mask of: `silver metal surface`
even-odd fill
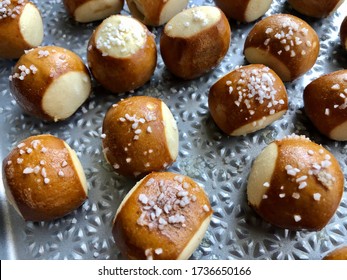
[[[340,25],[347,12],[347,5],[342,6],[335,14],[326,19],[316,20],[304,17],[292,10],[285,0],[275,0],[266,15],[283,12],[297,15],[312,25],[320,37],[321,47],[320,55],[313,69],[292,83],[286,83],[289,99],[289,110],[282,118],[267,128],[244,137],[228,137],[217,128],[209,114],[207,99],[209,88],[216,80],[239,65],[247,64],[243,55],[243,43],[253,24],[238,24],[231,21],[232,39],[229,51],[222,63],[213,71],[193,81],[182,81],[172,76],[165,68],[160,55],[155,73],[150,82],[133,93],[114,96],[95,84],[93,95],[74,116],[65,121],[57,123],[46,123],[24,114],[12,98],[9,91],[8,76],[16,61],[0,60],[0,152],[1,160],[22,139],[35,134],[50,133],[64,139],[78,154],[86,173],[89,185],[89,199],[83,206],[65,217],[51,222],[24,222],[7,201],[0,179],[0,259],[122,259],[111,236],[111,222],[118,206],[135,181],[116,175],[103,157],[100,137],[103,118],[107,109],[121,98],[132,95],[148,95],[163,99],[172,111],[177,121],[180,133],[179,159],[169,170],[187,175],[204,185],[212,204],[214,213],[208,232],[191,259],[319,259],[334,248],[347,243],[347,190],[346,186],[341,204],[331,221],[323,230],[316,232],[282,230],[263,222],[246,203],[246,183],[252,162],[264,147],[272,141],[292,133],[303,134],[329,149],[338,159],[346,175],[347,173],[347,145],[343,142],[332,141],[320,135],[311,125],[303,111],[302,93],[304,88],[309,82],[325,73],[347,67],[347,53],[342,49],[338,35]],[[97,24],[76,24],[67,15],[60,0],[35,0],[43,15],[45,30],[44,45],[52,44],[68,48],[80,55],[86,63],[86,48],[88,39]],[[215,5],[212,0],[190,1],[190,5]],[[151,28],[159,42],[161,28]]]

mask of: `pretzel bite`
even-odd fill
[[[214,0],[215,4],[223,11],[228,18],[231,18],[241,22],[250,22],[254,21],[264,15],[270,7],[272,0],[231,0],[233,1],[227,0]]]
[[[64,216],[80,206],[87,198],[88,190],[86,180],[82,166],[74,151],[69,147],[67,143],[60,139],[51,135],[45,134],[30,137],[24,140],[13,149],[3,161],[3,180],[6,193],[8,200],[25,220],[36,221],[46,221],[55,219]]]
[[[101,20],[106,18],[114,14],[119,13],[122,9],[124,4],[124,0],[64,0],[64,5],[67,11],[74,20],[78,22],[85,23]]]
[[[261,63],[267,65],[277,73],[283,81],[292,81],[310,70],[315,63],[318,56],[320,46],[318,36],[312,27],[302,20],[294,16],[286,14],[276,14],[263,19],[256,24],[247,36],[244,47],[244,53],[247,60],[251,63]]]
[[[19,58],[23,54],[26,49],[36,47],[42,43],[44,34],[43,29],[43,22],[38,8],[32,3],[27,0],[4,0],[0,2],[0,58],[13,59]]]
[[[174,17],[166,24],[161,37],[160,44],[161,55],[166,66],[170,72],[179,77],[185,79],[192,79],[200,76],[209,71],[219,64],[226,54],[229,48],[231,32],[229,23],[223,12],[218,8],[210,6],[201,6],[185,10]]]
[[[288,110],[288,102],[286,90],[284,84],[274,71],[263,65],[255,64],[253,65],[245,66],[237,69],[224,76],[213,85],[210,90],[208,102],[211,115],[219,128],[229,135],[233,136],[244,135],[261,129],[265,127],[281,117]]]
[[[303,229],[315,231],[324,228],[334,214],[340,203],[342,197],[344,186],[344,177],[342,171],[338,162],[332,154],[321,146],[311,141],[303,136],[292,135],[280,140],[275,141],[264,149],[254,162],[249,176],[247,190],[248,202],[263,219],[272,224],[279,227],[291,230],[299,230]]]
[[[334,140],[343,141],[347,141],[347,114],[346,110],[347,106],[347,70],[341,70],[320,77],[307,85],[304,91],[304,104],[305,112],[314,125],[321,133]]]
[[[347,16],[346,16],[343,21],[340,28],[340,35],[341,43],[345,50],[347,50]]]
[[[166,168],[176,160],[178,153],[179,140],[176,122],[171,112],[164,102],[156,98],[143,96],[138,96],[125,99],[112,106],[108,111],[104,119],[103,126],[103,143],[105,158],[119,174],[130,176],[136,176],[154,171],[158,171]]]
[[[136,18],[146,25],[153,26],[159,26],[164,24],[170,20],[174,16],[180,12],[185,8],[186,8],[189,1],[187,0],[128,0],[126,1],[132,16]]]
[[[347,246],[345,246],[334,250],[328,254],[322,259],[325,260],[347,260]]]
[[[20,107],[27,113],[43,120],[52,121],[58,121],[66,119],[76,112],[90,95],[91,91],[91,83],[89,73],[81,58],[74,53],[66,49],[54,46],[45,46],[36,48],[26,52],[19,60],[13,70],[12,74],[9,78],[11,92]]]
[[[324,18],[329,16],[336,11],[339,7],[344,1],[345,0],[288,0],[289,3],[295,10],[304,15],[317,18]]]
[[[213,212],[211,208],[209,200],[203,189],[189,177],[167,172],[160,173],[151,173],[137,183],[124,199],[118,209],[113,222],[113,234],[115,242],[123,255],[130,259],[188,259],[198,246],[202,239],[209,225],[211,217]]]
[[[150,79],[154,72],[157,60],[157,52],[154,37],[143,24],[137,20],[127,16],[115,15],[104,20],[96,29],[89,41],[87,57],[89,66],[92,73],[96,80],[105,88],[114,93],[120,93],[133,90],[142,86]]]

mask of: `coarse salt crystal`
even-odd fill
[[[16,146],[19,148],[19,149],[25,146],[25,143],[21,143]]]
[[[47,176],[46,169],[44,168],[42,168],[41,173],[41,174],[45,179]]]
[[[34,169],[30,167],[26,167],[23,171],[23,174],[29,174],[34,172]]]
[[[153,260],[152,249],[146,249],[145,251],[145,255],[147,258],[147,260]]]
[[[186,191],[179,191],[177,194],[178,197],[183,197],[188,195],[188,192]]]
[[[113,165],[114,170],[115,169],[119,169],[120,167],[120,165],[116,163],[114,164]]]
[[[307,186],[307,182],[301,182],[298,187],[298,189],[302,189],[306,187]]]
[[[38,164],[37,166],[34,167],[34,173],[37,174],[40,172],[41,168]]]
[[[145,186],[149,186],[153,184],[155,181],[155,179],[154,178],[150,178],[146,183]]]
[[[299,199],[300,198],[300,194],[295,192],[292,194],[292,197],[295,199]]]
[[[174,179],[174,181],[176,181],[180,183],[182,183],[184,179],[182,176],[175,176]]]
[[[339,90],[340,89],[340,85],[339,84],[335,84],[330,88],[333,90]]]
[[[305,181],[308,177],[305,175],[302,176],[296,179],[296,182],[300,182]]]
[[[321,197],[321,194],[319,193],[314,193],[313,196],[314,200],[319,201]]]
[[[134,122],[131,126],[133,130],[136,130],[139,125],[139,122]]]
[[[295,221],[296,222],[302,221],[300,220],[302,219],[300,215],[295,215],[293,216]]]
[[[138,199],[139,199],[140,202],[145,205],[148,203],[148,197],[144,194],[140,194]]]
[[[163,253],[163,249],[162,248],[159,248],[155,249],[154,253],[155,251],[155,254],[159,255]]]

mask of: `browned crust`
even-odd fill
[[[324,154],[319,153],[322,147],[308,140],[286,139],[275,141],[278,148],[278,156],[276,160],[276,165],[271,180],[269,190],[266,192],[267,198],[262,200],[258,208],[255,208],[258,214],[265,220],[279,227],[294,230],[299,230],[304,229],[317,231],[323,228],[331,219],[340,203],[342,197],[344,186],[344,177],[342,171],[338,162],[332,154],[324,149]],[[288,175],[285,168],[288,165],[298,168],[299,164],[302,165],[300,169],[303,174],[307,174],[313,163],[324,161],[327,154],[330,156],[331,165],[328,169],[329,172],[336,180],[333,187],[329,188],[325,186],[317,180],[315,176],[309,176],[307,180],[308,186],[300,190],[298,188],[298,183]],[[314,193],[320,193],[321,197],[320,201],[316,201],[312,198]],[[300,199],[294,199],[292,196],[294,192],[300,193]],[[301,219],[298,223],[293,219],[294,215],[300,215]],[[309,149],[314,152],[314,156],[308,154]],[[286,193],[283,199],[278,196],[283,193]],[[284,186],[283,191],[280,186]]]
[[[42,99],[47,89],[54,80],[71,71],[78,71],[83,72],[89,75],[88,70],[79,56],[71,51],[60,47],[52,46],[45,46],[36,48],[21,56],[14,68],[12,74],[21,72],[18,67],[24,65],[28,68],[33,64],[37,69],[37,73],[26,76],[24,81],[14,77],[10,83],[11,92],[15,100],[26,113],[33,115],[41,119],[49,121],[54,121],[53,117],[47,114],[42,107]],[[49,51],[49,55],[44,57],[39,57],[39,51]]]
[[[304,21],[297,17],[287,14],[277,14],[265,18],[257,23],[249,33],[245,41],[244,50],[248,48],[255,48],[267,52],[280,61],[289,69],[291,77],[290,77],[289,81],[294,80],[308,71],[315,63],[319,53],[320,45],[318,36],[314,29]],[[271,36],[273,33],[281,33],[283,24],[287,24],[289,20],[292,20],[298,24],[299,24],[301,30],[304,28],[308,30],[307,34],[300,32],[295,32],[295,37],[298,37],[303,43],[299,45],[296,45],[294,50],[296,54],[294,57],[291,57],[291,51],[285,51],[284,49],[285,45],[280,42],[282,41]],[[265,33],[268,28],[274,29],[270,35]],[[310,41],[312,45],[307,47],[306,41]],[[268,39],[270,40],[266,46],[265,42]],[[305,51],[305,55],[301,55],[302,51]],[[257,61],[252,61],[252,63],[257,63]],[[273,67],[275,71],[277,70]]]
[[[82,185],[72,159],[62,140],[50,135],[40,135],[30,137],[21,142],[26,145],[21,148],[15,147],[3,161],[3,169],[6,184],[14,199],[24,219],[32,221],[43,221],[52,220],[64,216],[81,205],[86,200],[87,196]],[[38,174],[23,174],[23,170],[27,167],[33,168],[40,164],[41,159],[45,161],[45,165],[41,166],[46,168],[47,176],[51,181],[46,185],[40,171]],[[41,144],[38,144],[36,150],[31,143],[34,140],[39,140]],[[26,151],[27,148],[34,150],[29,154],[26,152],[22,155],[20,151]],[[63,170],[64,178],[58,175],[59,170]],[[24,159],[21,164],[17,163],[18,158]],[[44,147],[48,150],[45,153],[40,150]],[[64,168],[62,164],[65,160],[67,164]]]
[[[347,70],[340,70],[320,77],[307,85],[304,91],[304,106],[306,114],[314,125],[320,132],[330,138],[330,132],[339,125],[347,121],[347,113],[346,109],[336,108],[334,107],[344,105],[344,100],[339,94],[346,94],[343,90],[347,88]],[[332,88],[335,85],[339,85],[341,89],[337,90]],[[329,110],[329,115],[326,114],[326,110]]]
[[[319,18],[327,17],[328,16],[333,12],[340,0],[288,0],[289,4],[296,10],[301,13],[308,16]]]
[[[325,260],[347,260],[347,246],[345,246],[334,250],[328,254],[322,259]]]
[[[347,44],[346,46],[347,36],[347,16],[346,16],[341,24],[340,30],[340,34],[341,42],[344,48],[347,50]]]
[[[214,0],[215,4],[223,11],[228,18],[232,18],[236,20],[241,22],[245,21],[245,13],[248,5],[251,0],[245,0],[239,1],[231,0],[233,1],[227,0]]]
[[[128,98],[117,103],[116,107],[111,107],[108,111],[104,119],[103,126],[103,133],[107,136],[103,140],[104,154],[111,165],[119,165],[116,171],[121,174],[131,176],[157,171],[165,169],[166,165],[170,165],[175,159],[172,159],[169,150],[165,133],[165,129],[163,121],[162,101],[157,98],[142,96]],[[142,130],[138,140],[134,140],[135,132],[136,129],[132,129],[133,122],[119,120],[125,117],[126,113],[130,116],[136,115],[137,120],[141,118],[146,119],[150,116],[155,117],[155,120],[147,121],[144,124],[140,123],[138,128]],[[146,132],[150,125],[151,133]],[[126,161],[127,158],[131,159],[131,163]],[[147,166],[148,162],[151,165]]]
[[[124,256],[133,259],[146,259],[145,252],[146,249],[154,249],[159,248],[163,249],[163,253],[159,255],[153,254],[153,259],[177,259],[180,254],[185,248],[201,225],[212,213],[212,210],[208,198],[202,188],[189,177],[180,175],[189,185],[187,191],[191,194],[196,196],[196,202],[191,202],[186,207],[177,209],[177,213],[186,216],[185,227],[172,224],[165,225],[164,231],[157,228],[151,229],[147,226],[142,226],[137,223],[141,213],[141,204],[139,201],[139,194],[146,194],[149,198],[152,194],[157,197],[161,194],[159,181],[164,180],[173,181],[178,174],[164,172],[162,173],[152,173],[148,175],[126,201],[115,219],[112,231],[116,244]],[[156,182],[150,186],[145,185],[150,179]],[[167,219],[169,215],[163,212],[162,217]],[[203,206],[208,206],[209,211],[204,211]]]
[[[208,72],[220,63],[228,51],[230,42],[231,31],[229,23],[223,12],[221,11],[221,18],[217,23],[193,36],[188,38],[172,37],[163,32],[160,41],[160,48],[163,60],[170,72],[179,77],[187,80],[196,78]]]
[[[76,9],[80,6],[92,0],[63,0],[64,5],[66,9],[70,16],[74,18],[74,14]]]
[[[135,53],[128,57],[122,58],[117,58],[110,56],[103,56],[101,51],[96,48],[95,35],[96,37],[97,29],[91,37],[88,46],[87,58],[89,67],[96,80],[105,88],[109,90],[113,93],[122,93],[136,89],[144,85],[152,76],[156,67],[157,57],[157,53],[155,41],[153,37],[148,31],[146,40],[144,46]],[[145,25],[141,24],[146,31],[147,29]]]
[[[21,14],[20,14],[13,18],[10,17],[0,20],[0,57],[3,58],[10,59],[19,58],[23,53],[24,55],[24,50],[32,48],[33,46],[28,44],[24,39],[20,30],[19,22]],[[32,5],[36,7],[33,3],[29,2],[31,3],[27,3],[23,6],[19,5],[21,13],[26,5]],[[27,0],[24,2],[28,2]]]
[[[138,18],[140,21],[147,25],[157,26],[159,25],[161,12],[167,1],[165,0],[145,0],[144,2],[144,13],[143,18]],[[136,9],[137,9],[133,1],[126,0],[127,3],[129,8],[132,13],[133,16],[136,16],[136,13],[132,12]]]
[[[91,1],[93,0],[64,0],[64,5],[66,9],[66,10],[71,17],[75,19],[75,12],[77,8],[86,3]],[[124,1],[125,0],[118,0],[121,1],[123,4],[121,5],[124,5]]]
[[[227,74],[215,83],[211,88],[209,94],[208,102],[211,115],[220,129],[224,131],[226,134],[230,134],[237,129],[247,124],[254,123],[252,122],[260,120],[265,116],[270,116],[270,110],[275,110],[276,113],[288,109],[288,100],[286,90],[284,84],[275,72],[263,65],[257,64],[252,64],[233,71]],[[241,77],[241,69],[245,72],[248,77],[254,69],[264,69],[266,67],[276,80],[274,82],[274,87],[277,91],[275,100],[283,100],[285,104],[278,104],[268,107],[270,100],[266,100],[263,104],[253,98],[251,99],[249,104],[256,114],[252,115],[249,114],[249,109],[243,101],[238,107],[235,103],[239,98],[238,92],[247,88],[248,83],[245,83],[243,87],[238,91],[235,86],[239,80],[243,79],[246,80],[246,77]],[[234,89],[230,95],[229,91],[229,87],[226,82],[229,81],[234,85]]]

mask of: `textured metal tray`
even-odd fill
[[[191,258],[198,259],[319,259],[334,248],[347,243],[347,187],[337,212],[327,226],[319,232],[291,231],[276,228],[262,221],[248,206],[246,200],[246,183],[252,162],[262,149],[273,140],[292,133],[303,134],[332,151],[347,175],[347,143],[331,141],[321,136],[310,124],[303,111],[302,91],[309,82],[325,73],[347,67],[347,53],[342,49],[338,35],[340,25],[347,12],[347,3],[328,19],[315,20],[304,17],[292,10],[285,0],[275,0],[266,15],[283,12],[297,15],[310,23],[320,36],[321,48],[320,55],[313,69],[296,81],[286,84],[289,97],[289,110],[282,118],[269,127],[244,137],[228,137],[217,128],[209,114],[207,99],[209,88],[216,80],[239,65],[247,64],[242,53],[244,41],[253,24],[237,24],[231,20],[232,39],[229,51],[222,63],[212,72],[194,81],[183,81],[175,78],[167,71],[159,55],[158,66],[150,82],[133,93],[115,96],[95,85],[93,95],[74,116],[65,121],[54,124],[42,122],[24,114],[11,97],[8,86],[8,76],[16,61],[0,60],[0,154],[2,159],[17,142],[33,134],[50,133],[63,139],[76,150],[85,170],[90,189],[88,202],[66,217],[50,222],[24,222],[7,201],[0,179],[0,259],[122,259],[111,236],[111,224],[114,214],[122,199],[136,182],[116,175],[103,157],[100,137],[103,118],[107,109],[121,98],[132,95],[148,95],[163,99],[171,109],[177,121],[180,133],[180,146],[178,160],[169,170],[190,176],[204,186],[210,198],[214,213],[209,229],[200,245]],[[86,48],[88,39],[97,24],[76,24],[67,15],[60,0],[35,0],[44,18],[45,32],[44,45],[52,44],[68,48],[76,52],[86,61]],[[190,1],[189,5],[215,5],[212,0]],[[152,31],[159,39],[161,29],[153,27]]]

